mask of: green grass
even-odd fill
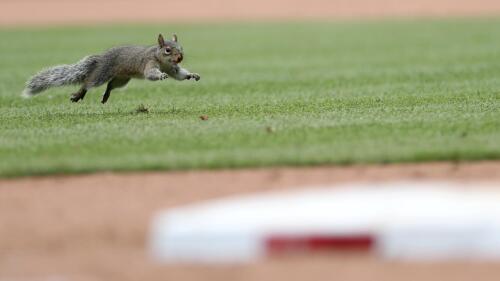
[[[446,160],[500,159],[500,19],[471,19],[467,20],[363,22],[325,23],[171,25],[159,26],[138,25],[35,29],[0,30],[0,177],[58,173],[75,173],[108,170],[186,169],[282,165],[377,163]],[[159,31],[166,33],[177,32],[186,52],[185,67],[202,75],[201,82],[176,81],[150,82],[135,80],[124,90],[114,92],[106,105],[99,104],[103,88],[93,89],[80,104],[69,103],[69,94],[77,88],[62,88],[50,90],[30,100],[20,98],[25,80],[43,67],[75,62],[84,56],[120,44],[153,44]],[[142,103],[148,110],[142,113],[136,110]],[[200,119],[201,114],[210,117],[205,121]]]

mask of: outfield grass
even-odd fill
[[[475,20],[369,22],[359,23],[222,24],[199,25],[125,26],[0,30],[0,176],[87,172],[105,170],[185,169],[282,165],[377,163],[440,160],[500,159],[500,19]],[[50,90],[30,100],[20,98],[25,80],[42,68],[50,65],[75,62],[84,56],[120,44],[153,44],[159,31],[166,33],[177,32],[186,52],[185,67],[202,75],[201,82],[176,81],[150,82],[134,80],[125,90],[113,92],[107,105],[99,104],[103,88],[91,90],[83,102],[75,104],[69,102],[69,94],[77,88],[70,87]],[[136,108],[143,103],[150,113],[137,113]],[[200,120],[200,115],[208,115],[208,121]]]

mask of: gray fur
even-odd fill
[[[86,57],[77,63],[72,65],[61,65],[43,70],[31,78],[27,83],[23,95],[28,98],[49,88],[54,87],[68,85],[81,85],[80,90],[72,95],[70,100],[76,102],[83,100],[88,89],[109,83],[101,103],[105,103],[108,99],[112,90],[124,86],[132,78],[147,79],[152,81],[163,80],[171,76],[177,80],[194,79],[198,81],[200,76],[180,67],[179,64],[183,58],[183,54],[182,47],[175,41],[165,41],[161,35],[158,38],[159,45],[150,47],[142,46],[123,46],[110,49],[99,55],[94,55]]]
[[[42,70],[31,78],[27,83],[23,95],[28,96],[32,96],[41,92],[51,87],[54,87],[66,85],[75,85],[83,83],[92,69],[94,69],[99,60],[99,56],[87,56],[75,64],[69,65],[61,65]]]
[[[124,77],[143,78],[143,73],[147,63],[156,60],[156,54],[158,51],[158,47],[130,46],[122,46],[120,47],[112,48],[103,53],[100,57],[100,62],[95,69],[86,85],[88,88],[101,86],[112,79],[114,77]]]

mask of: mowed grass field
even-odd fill
[[[466,20],[396,21],[372,22],[149,25],[128,25],[0,30],[0,177],[42,174],[106,171],[251,167],[255,166],[372,163],[448,160],[500,159],[500,19],[470,19]],[[84,56],[121,44],[155,44],[158,32],[168,35],[176,31],[185,51],[183,66],[202,75],[201,82],[168,80],[159,82],[133,80],[126,89],[113,92],[107,104],[100,104],[103,87],[91,90],[82,103],[70,103],[69,96],[77,87],[52,89],[28,101],[20,97],[26,80],[42,68],[52,65],[74,63]],[[136,112],[143,104],[149,112]],[[201,120],[200,115],[207,115],[209,120]]]

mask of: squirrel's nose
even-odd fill
[[[179,63],[183,60],[183,56],[181,53],[177,58],[177,63]]]

